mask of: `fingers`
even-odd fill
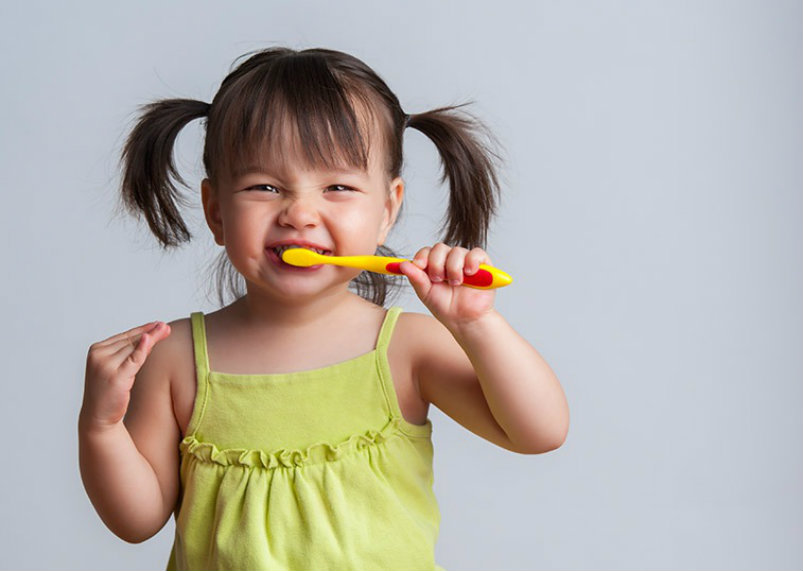
[[[136,343],[136,341],[142,333],[153,329],[163,322],[154,321],[115,335],[93,345],[98,349],[107,348],[115,348],[115,351],[121,344],[132,343]]]
[[[403,275],[407,277],[416,293],[421,299],[426,299],[433,285],[427,273],[414,262],[408,262],[406,261],[401,263],[399,268]]]
[[[428,262],[429,254],[432,248],[428,247],[424,247],[417,252],[412,260],[413,263],[423,270],[427,268]]]
[[[132,329],[91,346],[87,356],[87,361],[84,400],[82,415],[93,427],[108,427],[121,422],[127,409],[131,390],[136,376],[156,343],[170,335],[171,329],[167,323],[155,322]]]
[[[452,286],[458,286],[463,283],[464,275],[473,275],[478,271],[480,264],[491,264],[486,252],[480,248],[475,248],[470,251],[461,247],[451,247],[441,242],[430,248],[426,247],[418,251],[413,259],[416,266],[426,271],[432,283],[447,283]]]
[[[102,367],[107,370],[117,370],[133,355],[132,362],[139,365],[136,370],[140,367],[154,345],[169,335],[171,330],[170,326],[163,322],[152,322],[116,335],[92,345],[89,351],[88,360],[97,367]]]
[[[481,264],[491,265],[490,259],[487,253],[482,249],[477,247],[472,249],[466,256],[464,272],[467,275],[474,275],[478,271]]]
[[[171,329],[168,324],[161,322],[157,322],[151,328],[141,333],[118,340],[116,346],[117,350],[113,355],[112,360],[119,368],[129,364],[133,365],[136,371],[140,368],[155,345],[170,334]]]

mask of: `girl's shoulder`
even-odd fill
[[[433,342],[439,344],[448,338],[452,338],[448,330],[434,317],[425,314],[405,311],[399,315],[393,334],[393,343],[407,348],[412,351],[419,350]]]
[[[171,329],[170,335],[161,342],[163,357],[170,360],[175,366],[173,373],[179,372],[183,369],[190,369],[194,371],[194,361],[193,338],[191,320],[188,316],[167,322]]]
[[[422,367],[426,367],[433,361],[444,357],[461,360],[465,355],[447,328],[435,318],[429,315],[412,312],[402,312],[399,317],[394,331],[390,349],[398,359],[403,359],[410,362],[414,372]]]
[[[399,315],[394,331],[394,336],[405,337],[413,336],[417,332],[425,332],[433,328],[442,325],[433,317],[426,314],[414,312],[402,311]]]
[[[176,419],[183,434],[191,416],[193,407],[196,387],[195,357],[194,353],[191,320],[188,316],[167,322],[171,330],[170,335],[154,346],[148,358],[151,365],[159,368],[163,377],[169,382],[171,398]]]
[[[160,377],[172,380],[183,371],[190,369],[194,371],[194,354],[191,322],[190,318],[182,318],[167,322],[170,328],[169,335],[153,346],[146,360],[145,366],[158,371]]]

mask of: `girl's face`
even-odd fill
[[[202,194],[206,218],[218,244],[225,246],[229,259],[246,281],[249,293],[255,293],[253,288],[286,299],[302,297],[337,288],[345,290],[348,282],[359,274],[359,270],[326,265],[309,268],[296,268],[281,261],[280,254],[283,248],[294,245],[313,248],[330,255],[357,255],[374,254],[378,245],[383,244],[396,217],[403,198],[404,184],[401,178],[388,181],[380,153],[371,148],[368,170],[349,168],[345,170],[312,169],[300,167],[301,163],[292,159],[255,166],[222,180],[214,188],[208,179],[202,182]]]

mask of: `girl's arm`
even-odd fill
[[[98,514],[110,530],[128,542],[142,542],[161,530],[174,508],[178,494],[178,456],[177,447],[180,433],[172,408],[168,370],[169,348],[164,343],[151,352],[155,345],[170,334],[170,326],[163,323],[150,323],[92,345],[88,354],[84,400],[79,419],[79,460],[84,486]]]
[[[564,392],[555,374],[535,349],[513,329],[493,307],[494,291],[458,287],[464,271],[475,272],[480,263],[491,264],[486,253],[478,248],[471,251],[439,244],[434,247],[421,249],[412,262],[402,264],[402,270],[410,280],[419,297],[440,323],[425,318],[419,319],[416,337],[411,346],[415,346],[414,369],[422,398],[432,403],[470,430],[503,447],[522,453],[540,453],[555,449],[563,443],[568,432],[569,414]]]

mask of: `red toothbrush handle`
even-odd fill
[[[468,275],[464,273],[462,285],[471,286],[478,288],[488,288],[494,283],[494,277],[492,273],[484,269],[479,269],[474,275]],[[391,262],[386,265],[385,268],[389,273],[401,275],[400,266],[400,262]]]

